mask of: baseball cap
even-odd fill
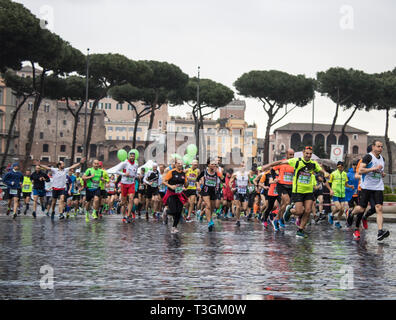
[[[344,166],[344,162],[340,161],[338,163],[337,161],[337,166]]]

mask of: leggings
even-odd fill
[[[173,227],[175,227],[176,228],[180,220],[183,208],[183,205],[177,196],[170,196],[168,200],[168,214],[173,216],[174,217],[173,222]]]
[[[267,221],[269,215],[273,209],[274,207],[275,202],[278,198],[278,196],[268,196],[268,206],[264,214],[264,220],[262,221]]]

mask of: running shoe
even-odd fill
[[[236,226],[239,227],[240,226],[240,222],[239,219],[236,223]]]
[[[48,211],[47,213],[46,211],[46,216],[49,217],[50,216]]]
[[[7,216],[10,214],[11,210],[9,207],[7,210],[7,214],[6,212]]]
[[[103,219],[103,214],[101,213],[99,213],[99,218],[102,219]]]
[[[16,219],[17,217],[17,213],[14,213],[13,215],[13,219]]]
[[[43,205],[41,207],[43,213],[45,210],[45,206]]]
[[[308,238],[308,236],[303,230],[299,229],[296,234],[296,237],[299,238]]]
[[[297,218],[295,223],[297,227],[300,227],[301,221],[301,220],[299,217]]]
[[[25,216],[27,213],[27,209],[25,209],[24,214]]]
[[[86,212],[85,214],[85,218],[86,222],[89,222],[90,220],[89,216],[89,212]]]
[[[69,219],[70,216],[68,211],[66,214],[66,219]]]
[[[59,216],[59,218],[60,220],[65,219],[64,215],[61,213]]]
[[[278,220],[274,219],[275,220],[271,220],[271,223],[274,229],[274,231],[279,231],[280,229],[279,230]]]
[[[179,231],[177,228],[173,227],[172,228],[171,233],[174,234],[178,233]]]
[[[98,215],[97,215],[96,211],[93,211],[91,216],[93,216],[91,217],[95,220],[98,219]]]
[[[380,241],[381,241],[390,235],[390,232],[388,230],[382,229],[383,230],[379,230],[378,233],[377,240]]]
[[[315,224],[318,224],[320,219],[320,216],[318,215],[316,216],[314,216],[314,220]]]
[[[284,223],[284,221],[285,220],[281,219],[277,222],[279,223],[279,226],[281,229],[285,229],[286,227]]]
[[[331,214],[329,214],[328,220],[331,225],[333,225],[333,215]]]
[[[355,230],[353,234],[353,236],[355,240],[359,240],[360,238],[360,231],[359,230]]]
[[[364,216],[362,219],[362,222],[363,228],[367,230],[368,229],[368,225],[367,220]]]
[[[291,216],[291,212],[290,211],[292,208],[293,207],[291,203],[290,205],[287,206],[284,214],[284,220],[285,222],[289,222]]]
[[[192,222],[192,219],[190,217],[186,217],[185,221],[186,219],[186,222]]]
[[[343,228],[342,227],[340,223],[340,222],[337,221],[335,224],[335,227],[339,229]]]
[[[214,227],[214,223],[212,219],[208,224],[208,230],[211,231],[212,231]]]
[[[34,211],[33,210],[32,214],[35,219],[36,217],[36,212]]]
[[[135,220],[136,218],[136,216],[134,212],[132,212],[132,219]]]
[[[122,221],[123,223],[127,223],[127,219],[124,217],[123,216]]]
[[[348,228],[352,226],[353,222],[353,215],[351,210],[348,210],[347,218],[346,220],[346,224]]]
[[[265,221],[263,223],[265,229],[268,229],[268,223],[269,222]]]

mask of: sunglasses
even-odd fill
[[[308,150],[312,150],[314,149],[310,146],[306,146],[305,149]]]

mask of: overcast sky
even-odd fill
[[[294,74],[304,74],[309,77],[315,77],[317,72],[336,66],[359,69],[369,73],[376,73],[394,69],[396,65],[396,18],[396,0],[243,0],[202,0],[198,1],[180,0],[17,0],[38,16],[49,21],[52,30],[85,54],[88,47],[92,53],[121,53],[134,60],[152,60],[165,61],[176,64],[186,73],[194,77],[197,73],[197,66],[201,66],[201,77],[220,82],[234,90],[238,98],[233,82],[244,73],[253,70],[279,70]],[[357,112],[350,125],[367,131],[371,134],[384,135],[385,112]],[[250,123],[256,122],[260,138],[265,136],[266,115],[257,101],[248,98],[246,120]],[[335,108],[334,102],[318,95],[315,101],[315,123],[331,123]],[[279,123],[276,127],[292,122],[311,122],[312,106],[294,111]],[[390,137],[396,142],[396,118],[391,118]],[[349,111],[340,114],[337,124],[343,124],[349,115]]]

